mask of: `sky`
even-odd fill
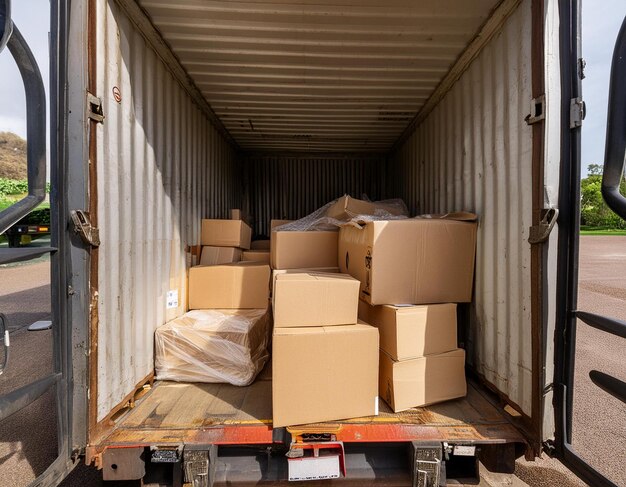
[[[587,114],[583,123],[581,164],[583,176],[587,173],[587,165],[592,164],[603,164],[604,155],[610,69],[616,39],[623,20],[626,15],[626,0],[583,0],[582,29],[583,56],[586,62],[585,75],[582,91],[586,106]]]
[[[586,78],[583,82],[583,97],[586,103],[587,115],[583,125],[582,152],[581,164],[583,176],[586,174],[588,164],[602,164],[604,155],[606,115],[607,109],[610,66],[615,40],[623,19],[626,14],[626,0],[583,0],[582,24],[583,56],[586,61]],[[37,60],[47,87],[48,75],[48,65],[49,0],[20,0],[12,2],[12,18],[29,44]],[[26,137],[25,100],[21,79],[9,52],[5,49],[0,56],[0,131],[11,131]]]
[[[49,14],[50,0],[13,0],[11,4],[13,22],[19,29],[22,35],[26,40],[38,63],[46,89],[47,100],[49,100],[48,83],[49,69],[48,34],[50,29]],[[14,61],[9,51],[6,47],[0,54],[0,131],[8,131],[16,133],[22,137],[26,137],[25,95],[21,77]]]

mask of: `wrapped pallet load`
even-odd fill
[[[157,379],[184,382],[228,383],[238,386],[250,385],[269,359],[268,345],[271,329],[271,315],[267,309],[255,309],[223,310],[212,309],[210,310],[194,310],[158,328],[155,334],[155,366]]]

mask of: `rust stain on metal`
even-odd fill
[[[90,297],[89,352],[88,366],[89,370],[88,435],[90,443],[96,430],[97,421],[98,373],[98,261],[99,251],[97,247],[90,247],[90,265],[89,288]],[[97,122],[90,118],[88,130],[89,215],[93,227],[98,227],[97,160],[96,132]],[[95,95],[97,86],[97,73],[96,0],[89,0],[88,9],[88,82],[87,91]]]

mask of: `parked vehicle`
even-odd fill
[[[59,456],[37,485],[56,485],[81,458],[103,470],[105,480],[138,479],[158,468],[197,485],[285,480],[286,451],[303,443],[343,442],[348,481],[405,485],[431,469],[430,483],[446,461],[448,473],[476,474],[477,457],[491,468],[511,472],[516,456],[556,455],[591,485],[613,485],[572,449],[571,432],[576,318],[624,338],[624,324],[576,310],[581,126],[584,116],[579,2],[547,0],[423,1],[251,1],[247,3],[187,0],[52,0],[51,35],[52,253],[55,373],[0,400],[0,419],[24,407],[54,385],[58,400]],[[479,215],[474,303],[461,311],[470,392],[455,410],[428,406],[419,414],[389,414],[372,419],[276,429],[259,411],[268,410],[272,398],[243,387],[237,397],[206,396],[191,387],[173,395],[153,379],[153,330],[184,312],[189,247],[198,244],[200,219],[225,217],[232,207],[253,215],[254,233],[268,236],[271,218],[298,218],[344,193],[376,199],[403,197],[413,214],[469,210]],[[40,144],[36,144],[37,97],[29,97],[29,179],[33,184],[29,205],[0,214],[0,231],[31,209],[43,186]],[[624,216],[623,201],[614,191],[623,165],[626,130],[610,125],[604,184]],[[8,0],[0,1],[0,37],[19,63],[28,58],[17,29],[11,36]],[[624,67],[614,68],[610,123],[621,123],[626,103],[617,85]],[[626,35],[622,28],[615,57],[626,53]],[[178,306],[167,306],[168,291],[179,291]],[[600,384],[618,396],[608,379]]]
[[[7,238],[9,247],[18,247],[24,244],[28,244],[34,239],[50,234],[50,212],[49,208],[38,209],[33,211],[6,230],[4,234]]]

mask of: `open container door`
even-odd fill
[[[78,450],[71,437],[72,399],[71,333],[68,327],[67,310],[68,293],[61,291],[66,289],[64,243],[68,235],[67,224],[60,216],[65,205],[59,198],[63,198],[64,190],[59,185],[62,173],[57,165],[59,144],[52,136],[51,221],[52,244],[47,247],[0,249],[0,264],[30,260],[47,253],[51,253],[51,269],[52,369],[30,383],[13,387],[6,383],[0,398],[0,428],[5,427],[12,421],[23,421],[17,416],[32,413],[28,408],[44,397],[50,398],[52,411],[47,412],[45,421],[56,421],[56,445],[51,447],[56,454],[31,485],[42,486],[57,486],[74,466]],[[25,216],[44,200],[46,181],[46,105],[44,84],[35,59],[26,41],[12,21],[10,0],[0,0],[0,55],[13,57],[21,75],[25,89],[28,145],[27,152],[28,195],[10,207],[0,212],[0,233]],[[14,368],[23,369],[25,364],[10,357],[11,341],[6,320],[0,314],[0,329],[4,351],[0,355],[0,375],[14,372]],[[20,453],[27,448],[29,435],[38,434],[43,450],[46,439],[44,432],[33,431],[26,423],[15,429],[25,438],[12,439],[13,447]],[[55,72],[57,57],[53,54],[51,62],[53,111],[50,117],[56,129],[55,89],[57,78]],[[51,46],[56,46],[59,29],[54,26],[59,17],[56,3],[52,1]],[[13,477],[13,483],[18,484],[20,479]],[[32,356],[32,360],[39,360],[38,356]],[[24,452],[24,458],[28,458],[28,452]],[[10,455],[17,455],[14,449]]]
[[[573,446],[572,435],[574,396],[574,381],[577,325],[589,326],[611,335],[616,340],[626,339],[626,323],[617,319],[577,310],[580,216],[580,168],[581,124],[584,113],[581,91],[582,70],[580,1],[572,2],[561,1],[561,42],[563,106],[562,116],[571,123],[564,125],[562,136],[562,164],[560,206],[561,210],[559,248],[558,281],[558,303],[556,328],[555,383],[555,400],[556,420],[555,453],[567,466],[590,485],[601,487],[617,485],[599,471],[599,466],[589,464]],[[619,185],[623,172],[626,147],[626,25],[625,19],[618,36],[613,57],[610,86],[605,160],[602,190],[605,201],[621,218],[626,218],[626,200],[619,192]],[[589,377],[596,386],[598,395],[607,393],[622,402],[626,402],[626,383],[600,370],[590,370]]]

